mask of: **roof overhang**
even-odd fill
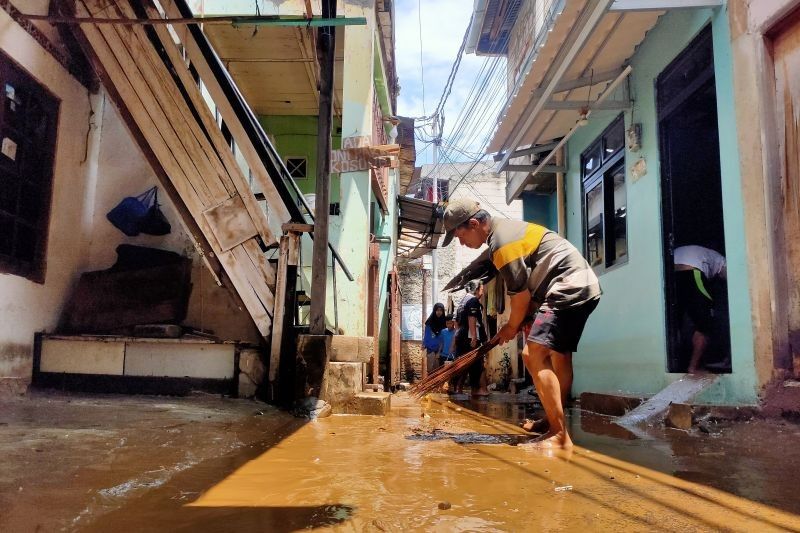
[[[397,255],[411,259],[420,257],[428,253],[437,247],[439,239],[443,233],[442,220],[437,211],[437,205],[427,201],[398,195],[398,224]]]
[[[560,12],[556,11],[551,21],[542,28],[543,40],[533,46],[507,105],[498,122],[497,128],[488,147],[487,152],[500,152],[500,169],[504,170],[510,165],[516,165],[516,171],[508,173],[507,202],[517,199],[524,190],[535,190],[543,180],[551,180],[555,170],[553,157],[569,138],[579,122],[583,123],[593,111],[627,109],[630,104],[624,80],[631,71],[628,63],[637,48],[665,10],[652,8],[658,5],[668,8],[677,2],[669,0],[655,0],[647,3],[648,10],[634,9],[633,0],[564,0]],[[520,150],[541,145],[551,145],[548,153],[521,158]],[[554,146],[552,141],[561,139]],[[538,181],[531,178],[540,175]]]
[[[507,53],[510,34],[512,30],[523,0],[475,0],[472,19],[469,30],[465,49],[466,53],[494,56]]]

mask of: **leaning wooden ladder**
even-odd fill
[[[207,60],[186,27],[173,28],[163,25],[81,24],[76,33],[133,135],[164,185],[177,195],[180,206],[188,216],[184,221],[198,242],[220,279],[227,276],[264,339],[271,336],[275,301],[276,271],[263,254],[265,250],[277,246],[278,242],[210,108],[204,99],[189,67],[190,63],[198,71],[266,198],[271,216],[280,224],[303,219],[281,189],[280,177],[271,176],[212,72]],[[164,18],[151,1],[107,0],[75,0],[75,17],[129,18]],[[217,260],[222,270],[213,267]]]

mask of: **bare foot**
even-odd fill
[[[545,433],[549,428],[549,422],[545,419],[534,420],[532,419],[527,419],[519,426],[525,431],[535,433]]]
[[[472,393],[473,398],[474,397],[487,397],[491,394],[490,393],[487,389],[480,389]]]
[[[549,432],[535,440],[521,445],[534,449],[571,449],[573,446],[571,439],[566,432],[555,433]]]

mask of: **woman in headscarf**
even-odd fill
[[[430,373],[439,366],[439,359],[438,355],[441,350],[441,343],[442,339],[440,335],[441,331],[446,328],[446,324],[445,309],[443,303],[436,303],[433,308],[432,312],[425,322],[425,329],[423,339],[423,345],[426,351],[427,369]]]

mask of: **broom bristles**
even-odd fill
[[[480,357],[484,355],[497,345],[497,343],[490,342],[457,358],[452,364],[443,366],[432,372],[424,379],[414,384],[410,390],[410,394],[418,398],[437,390],[452,379],[467,371],[472,364]]]

